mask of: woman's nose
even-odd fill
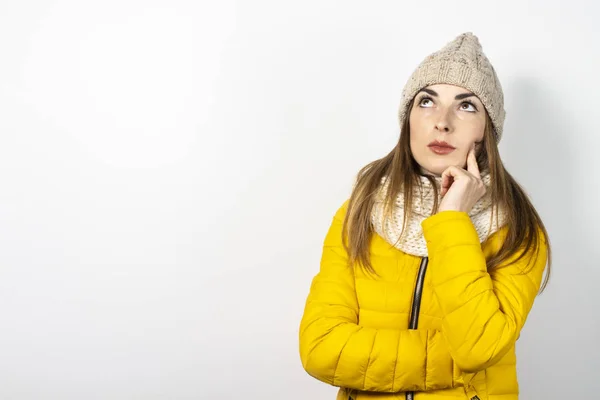
[[[436,124],[436,129],[439,131],[445,132],[449,132],[449,130],[450,130],[448,125],[447,122],[443,121],[441,121]]]
[[[451,129],[450,118],[448,114],[450,114],[447,112],[442,112],[442,114],[436,124],[436,129],[441,132],[449,132]]]

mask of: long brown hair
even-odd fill
[[[342,231],[344,247],[348,253],[350,266],[358,265],[372,273],[376,273],[370,261],[369,247],[373,229],[370,218],[375,200],[374,196],[378,189],[383,177],[387,177],[389,186],[384,199],[384,214],[386,219],[390,217],[395,199],[399,193],[403,190],[405,211],[402,229],[403,232],[409,219],[415,189],[421,185],[419,176],[424,176],[431,182],[434,192],[434,202],[433,213],[438,212],[438,190],[434,176],[423,174],[410,149],[410,133],[409,116],[415,100],[410,103],[402,128],[398,143],[389,154],[364,166],[357,174],[356,181],[350,197]],[[524,190],[508,172],[505,168],[500,157],[492,122],[486,110],[486,124],[483,141],[477,159],[480,170],[489,172],[491,180],[490,186],[492,205],[496,211],[501,207],[506,211],[507,236],[498,252],[486,260],[488,272],[492,270],[521,250],[520,254],[514,261],[518,261],[530,251],[537,255],[540,233],[547,244],[547,268],[541,291],[546,287],[550,276],[551,250],[548,233],[539,215]]]

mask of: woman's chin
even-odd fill
[[[422,173],[436,176],[441,176],[443,172],[444,171],[445,171],[447,167],[445,166],[434,165],[430,165],[425,167],[421,166],[421,171]]]

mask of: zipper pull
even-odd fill
[[[480,399],[477,394],[474,387],[472,385],[468,384],[467,385],[465,388],[466,393],[468,398],[471,400],[480,400]]]

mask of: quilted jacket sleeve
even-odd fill
[[[306,303],[299,331],[300,354],[303,367],[312,376],[331,385],[366,391],[395,392],[410,390],[423,391],[453,387],[453,363],[441,332],[433,330],[409,330],[375,329],[358,325],[358,307],[353,270],[347,266],[347,254],[342,245],[342,225],[347,202],[336,213],[324,242],[319,274],[314,277]]]
[[[517,254],[503,265],[488,273],[486,267],[486,262],[476,230],[467,213],[449,210],[431,216],[421,223],[427,244],[430,261],[428,271],[431,275],[435,295],[438,299],[444,316],[442,322],[442,332],[448,343],[450,352],[458,367],[465,372],[475,372],[485,369],[499,361],[515,343],[525,322],[540,287],[547,259],[545,242],[541,239],[539,244],[537,256],[531,252],[514,264]]]

